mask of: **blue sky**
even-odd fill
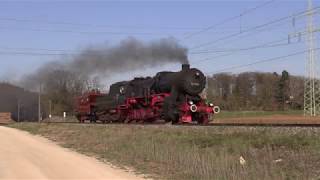
[[[255,30],[249,31],[221,41],[216,40],[241,31],[246,31],[256,26],[306,10],[307,6],[307,0],[276,0],[260,8],[232,21],[229,21],[210,30],[196,34],[190,38],[185,38],[188,34],[198,32],[223,20],[240,14],[244,11],[268,1],[266,0],[208,1],[121,1],[42,1],[0,1],[0,79],[17,78],[34,71],[43,64],[61,58],[60,56],[19,55],[15,52],[50,53],[60,53],[48,51],[38,49],[59,50],[68,50],[63,52],[76,52],[87,46],[108,43],[115,44],[129,36],[145,41],[153,40],[168,37],[174,37],[184,46],[189,48],[189,57],[191,65],[200,69],[207,74],[223,71],[235,73],[250,71],[281,72],[284,68],[293,74],[303,75],[306,55],[302,54],[277,61],[268,62],[246,67],[227,69],[231,67],[271,58],[282,56],[305,50],[306,46],[304,42],[305,36],[301,36],[301,41],[297,38],[292,38],[290,43],[286,45],[288,35],[304,30],[306,22],[306,17],[292,18]],[[160,67],[132,72],[115,76],[115,80],[125,79],[137,76],[152,75],[161,70],[177,70],[181,67],[176,64],[170,64]],[[282,39],[283,46],[245,50],[234,52],[221,52],[198,54],[193,54],[200,51],[217,51],[235,49],[244,49],[257,46]],[[316,28],[319,23],[319,10],[315,16]],[[208,42],[216,42],[200,48],[195,47]],[[320,5],[320,1],[314,1],[314,7]],[[60,24],[66,21],[70,24]]]

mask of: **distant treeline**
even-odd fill
[[[273,73],[247,72],[235,75],[226,73],[216,74],[208,77],[208,81],[207,96],[209,100],[213,100],[215,104],[220,106],[224,110],[275,110],[302,109],[303,105],[304,77],[292,76],[286,71],[283,71],[282,74]],[[56,71],[54,75],[48,77],[55,77],[46,80],[42,84],[42,94],[41,98],[42,116],[46,117],[50,111],[49,106],[51,103],[51,111],[53,115],[61,115],[65,112],[72,116],[74,103],[74,97],[87,90],[87,82],[74,75],[64,71]],[[38,117],[38,93],[27,91],[22,88],[11,85],[7,83],[0,83],[0,112],[12,112],[14,120],[17,120],[18,104],[20,107],[20,120],[36,121]]]
[[[18,110],[20,110],[20,120],[23,121],[33,121],[37,120],[38,114],[38,97],[36,93],[34,93],[27,91],[22,88],[6,83],[0,83],[0,112],[10,112],[12,113],[12,117],[14,120],[18,120]]]
[[[251,72],[247,72],[235,75],[226,73],[216,74],[208,78],[208,89],[207,94],[209,99],[213,99],[215,103],[225,110],[277,110],[298,109],[302,109],[303,105],[304,81],[303,77],[289,75],[288,71],[283,71],[282,74],[272,73]]]

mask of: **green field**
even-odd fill
[[[215,115],[214,118],[219,119],[232,118],[249,117],[259,117],[263,116],[280,115],[303,115],[303,111],[296,110],[294,111],[222,111],[218,114]]]
[[[143,173],[155,178],[164,179],[236,179],[315,179],[320,178],[320,129],[310,128],[234,127],[190,127],[163,125],[154,126],[130,125],[111,125],[71,124],[57,124],[17,123],[9,126],[28,131],[33,134],[42,135],[58,143],[63,146],[114,164],[122,168],[129,167],[133,169],[138,173]],[[242,155],[246,162],[243,166],[239,160]]]

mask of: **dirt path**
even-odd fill
[[[52,179],[77,180],[101,179],[106,180],[110,179],[114,180],[119,179],[128,179],[133,180],[142,178],[138,177],[131,173],[123,171],[124,170],[115,169],[94,159],[61,147],[41,137],[31,135],[25,132],[10,128],[0,126],[0,179],[11,180],[17,179],[22,180],[26,179],[27,180],[33,179],[42,180]]]

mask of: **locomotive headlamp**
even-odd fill
[[[122,85],[119,90],[120,94],[124,94],[125,93],[125,89]]]
[[[192,112],[196,112],[197,110],[197,106],[193,104],[193,105],[190,106],[190,111]]]
[[[193,101],[189,101],[189,103],[188,101],[189,105],[193,105],[194,104]]]
[[[220,111],[220,107],[218,106],[214,106],[213,109],[214,114],[215,113],[219,113]]]

